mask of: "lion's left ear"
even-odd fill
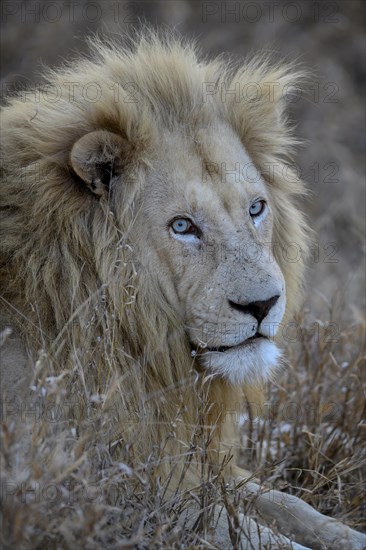
[[[131,149],[129,142],[121,136],[106,130],[96,130],[83,136],[73,145],[70,156],[71,165],[76,174],[83,180],[86,185],[96,196],[100,197],[108,195],[110,183],[112,178],[120,173],[126,158]]]

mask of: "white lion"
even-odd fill
[[[118,430],[123,441],[132,441],[136,455],[143,461],[155,445],[169,441],[165,452],[175,457],[191,448],[192,458],[186,488],[198,484],[202,448],[192,445],[194,428],[200,425],[212,433],[207,452],[211,467],[216,471],[234,442],[233,429],[225,421],[222,412],[247,394],[253,401],[255,386],[279,366],[281,353],[275,341],[276,330],[299,305],[308,230],[295,199],[305,191],[286,161],[296,142],[285,124],[284,95],[301,75],[289,66],[274,66],[260,57],[235,69],[221,60],[199,61],[193,47],[174,39],[161,39],[152,33],[139,38],[132,49],[121,49],[112,44],[95,44],[93,57],[48,74],[49,84],[59,95],[53,102],[45,91],[9,99],[2,113],[1,227],[3,247],[1,262],[2,294],[6,314],[31,349],[37,351],[41,345],[49,350],[56,371],[81,365],[83,385],[103,393],[117,373],[120,401]],[[290,544],[288,536],[313,548],[365,548],[365,536],[321,514],[300,500],[277,491],[262,493],[259,486],[251,481],[243,485],[243,497],[255,496],[260,516],[276,523],[283,536],[276,537],[272,531],[241,515],[242,529],[238,536],[244,548]],[[295,241],[302,252],[299,262],[288,262],[273,244],[282,245]],[[217,543],[229,545],[228,524],[217,506]],[[225,474],[227,481],[246,478],[250,475],[229,462]],[[5,365],[5,386],[10,389],[20,371]],[[124,414],[144,410],[136,427],[126,422]],[[175,438],[169,439],[168,432],[179,407],[180,415]]]

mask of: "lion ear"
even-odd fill
[[[110,183],[113,177],[119,174],[122,168],[123,162],[131,148],[128,141],[119,135],[106,130],[98,130],[89,133],[83,136],[73,145],[70,156],[71,165],[76,174],[83,180],[86,185],[96,196],[100,197],[108,195]]]

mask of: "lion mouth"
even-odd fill
[[[257,333],[251,337],[248,338],[239,344],[238,344],[231,346],[226,346],[208,347],[208,346],[204,348],[204,351],[216,352],[223,353],[229,350],[233,350],[245,347],[255,343],[253,342],[259,339],[267,339],[266,337],[259,333]],[[196,348],[196,346],[191,345],[192,349]]]

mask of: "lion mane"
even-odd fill
[[[71,372],[70,385],[79,396],[88,400],[95,394],[109,394],[113,385],[116,424],[108,435],[129,444],[130,452],[143,461],[155,446],[165,444],[166,455],[179,457],[188,452],[201,454],[202,446],[197,438],[204,433],[212,464],[218,465],[234,444],[233,434],[225,416],[235,402],[257,400],[257,391],[252,384],[236,387],[219,377],[208,376],[197,363],[177,311],[168,301],[157,272],[152,274],[146,267],[145,259],[151,253],[146,245],[136,245],[136,214],[143,199],[147,171],[152,171],[162,129],[182,128],[181,132],[202,130],[220,120],[228,124],[239,137],[257,169],[265,175],[274,216],[273,253],[286,281],[286,320],[299,305],[308,240],[307,225],[295,201],[304,194],[303,186],[290,164],[291,154],[297,143],[288,127],[285,112],[285,97],[302,76],[291,66],[278,65],[261,56],[238,66],[224,58],[208,61],[201,57],[194,46],[179,39],[144,33],[126,47],[94,39],[90,58],[75,61],[59,69],[47,71],[45,85],[8,97],[2,111],[1,158],[1,227],[2,251],[0,268],[2,305],[11,321],[32,350],[46,349],[51,359],[50,370]],[[104,195],[104,180],[86,186],[69,161],[74,146],[83,136],[98,130],[114,133],[130,145],[122,162],[126,187],[112,199]],[[282,249],[289,243],[295,243],[301,252],[296,261],[289,261]],[[113,157],[113,143],[104,146],[104,158]],[[115,168],[109,163],[111,178]]]

